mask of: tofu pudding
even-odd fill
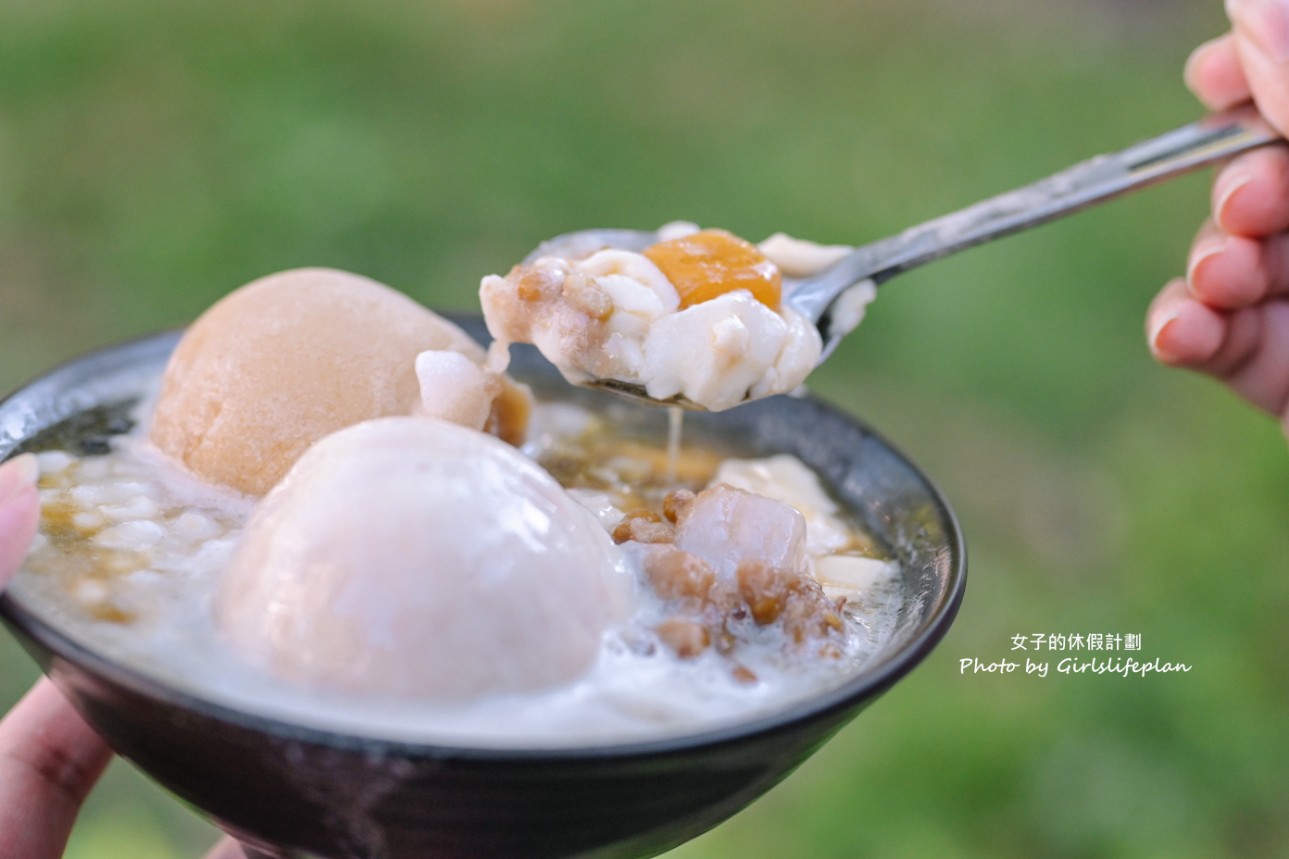
[[[852,679],[892,636],[903,597],[897,566],[800,459],[694,431],[671,460],[658,414],[548,384],[536,390],[485,365],[482,349],[438,316],[392,355],[367,356],[360,372],[412,378],[374,414],[346,415],[333,430],[327,406],[359,376],[345,353],[366,343],[364,316],[343,286],[347,335],[325,341],[330,371],[304,385],[318,401],[295,403],[300,444],[283,445],[280,421],[260,440],[241,430],[231,461],[185,455],[219,433],[221,415],[255,412],[235,399],[249,385],[260,403],[281,403],[301,389],[299,379],[275,378],[208,386],[220,407],[185,412],[173,399],[195,367],[226,368],[222,332],[204,316],[189,332],[164,376],[134,379],[131,401],[47,431],[32,442],[40,467],[42,530],[15,587],[71,636],[184,692],[246,711],[357,735],[450,745],[525,748],[640,741],[696,732],[774,712]],[[289,341],[301,373],[322,365],[308,351],[322,340],[279,316],[263,338],[241,322],[233,326],[239,358]],[[174,445],[157,426],[179,411],[192,443]],[[286,280],[312,284],[342,282],[341,273],[311,271]],[[78,428],[110,426],[102,444],[85,445]],[[358,290],[379,306],[381,292],[361,284]],[[223,304],[267,295],[261,286]],[[275,478],[246,462],[273,463]]]
[[[783,275],[803,277],[828,267],[852,249],[840,246],[826,247],[776,234],[757,246],[722,230],[701,230],[694,224],[676,222],[658,230],[659,241],[641,252],[608,248],[571,258],[544,256],[512,269],[506,276],[484,277],[479,294],[490,333],[500,343],[533,343],[574,385],[608,381],[641,387],[654,400],[666,402],[681,398],[712,412],[728,409],[745,401],[794,391],[821,360],[822,339],[814,323],[783,302]],[[876,293],[871,282],[848,299],[853,328]]]

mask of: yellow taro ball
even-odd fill
[[[422,398],[414,366],[417,354],[426,350],[453,350],[481,362],[484,351],[464,331],[395,290],[364,277],[332,269],[308,268],[280,272],[254,281],[218,301],[189,328],[168,364],[151,428],[153,442],[200,477],[258,497],[274,486],[309,446],[322,437],[362,420],[412,413]]]

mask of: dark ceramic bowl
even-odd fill
[[[521,751],[433,746],[344,735],[249,714],[173,689],[130,667],[108,660],[67,636],[15,587],[0,599],[0,614],[33,657],[115,750],[242,841],[253,855],[339,859],[432,859],[439,857],[641,857],[656,855],[722,822],[782,779],[840,728],[924,658],[950,626],[964,592],[965,556],[958,524],[940,493],[912,464],[866,426],[817,400],[779,397],[716,415],[691,415],[685,431],[719,437],[750,453],[792,452],[820,472],[838,497],[902,562],[904,596],[896,634],[860,671],[830,691],[776,713],[722,729],[632,744]],[[51,372],[0,403],[0,460],[61,440],[91,454],[106,450],[106,436],[129,429],[123,405],[139,398],[140,374],[159,374],[179,335],[166,334],[93,353]],[[518,350],[513,372],[536,387],[567,392],[551,367],[532,351]],[[483,334],[477,319],[462,321],[473,334]],[[642,419],[666,423],[651,411]]]

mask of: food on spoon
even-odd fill
[[[792,391],[803,382],[820,358],[823,343],[814,324],[781,301],[782,274],[764,250],[726,232],[679,224],[661,229],[659,242],[639,253],[608,248],[574,259],[547,256],[514,268],[507,276],[488,275],[480,285],[481,302],[490,333],[501,343],[531,342],[575,385],[610,380],[640,386],[655,400],[668,401],[680,397],[715,412],[751,399]],[[787,241],[792,264],[799,268],[812,257],[806,243]],[[819,266],[836,258],[831,250],[812,245]]]
[[[167,368],[150,433],[156,445],[203,479],[258,497],[275,485],[308,446],[329,433],[363,420],[418,411],[486,426],[512,443],[521,440],[529,402],[521,389],[492,373],[471,373],[459,359],[435,354],[447,352],[481,365],[484,350],[459,328],[396,291],[365,277],[331,269],[311,268],[287,271],[261,278],[231,293],[204,313],[186,332]],[[422,379],[418,379],[417,355],[428,352]]]
[[[364,422],[329,436],[311,448],[259,506],[220,585],[215,610],[220,631],[240,654],[288,679],[307,685],[442,701],[535,690],[568,683],[586,673],[597,659],[603,632],[626,614],[626,591],[612,543],[595,518],[542,469],[508,445],[488,435],[444,421],[409,417]]]

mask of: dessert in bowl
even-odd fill
[[[436,323],[418,375],[389,386],[388,412],[344,426],[319,428],[279,478],[202,456],[244,443],[261,414],[227,416],[237,430],[223,440],[213,423],[174,434],[164,415],[167,387],[200,401],[185,347],[169,334],[86,356],[32,383],[0,405],[0,457],[41,450],[46,534],[1,607],[23,641],[113,747],[253,848],[272,856],[653,855],[715,824],[763,792],[927,653],[950,623],[963,590],[964,560],[956,522],[938,493],[907,461],[861,424],[810,398],[778,398],[687,420],[685,447],[667,474],[665,415],[568,388],[536,354],[520,350],[506,379],[476,363],[482,351]],[[522,449],[507,441],[527,404],[522,384],[532,385],[538,403]],[[807,515],[763,493],[792,485]],[[305,364],[297,388],[340,372]],[[184,467],[148,477],[159,451]],[[284,422],[299,428],[318,416],[307,409]],[[373,599],[369,586],[404,599]],[[176,365],[189,381],[173,386]]]

